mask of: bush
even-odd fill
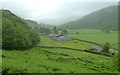
[[[58,59],[63,59],[63,57],[58,57]]]

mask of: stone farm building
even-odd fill
[[[72,37],[64,35],[63,33],[53,34],[52,33],[48,35],[49,37],[54,38],[54,40],[58,41],[65,40],[72,40]]]
[[[72,40],[72,37],[66,36],[61,36],[53,38],[58,41],[65,40]]]
[[[98,51],[102,51],[102,47],[96,46],[94,46],[90,48],[97,50]]]

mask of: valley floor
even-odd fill
[[[111,45],[119,42],[118,41],[118,31],[112,31],[109,33],[102,32],[101,30],[93,29],[81,29],[77,30],[69,30],[68,33],[69,31],[68,35],[74,38],[75,38],[79,39],[93,42],[104,45],[106,42],[110,43],[112,48],[114,48],[118,49],[118,44],[114,45]],[[78,35],[77,33],[78,31]]]
[[[13,51],[6,50],[2,50],[2,61],[3,73],[117,73],[117,68],[113,66],[113,64],[112,57],[109,57],[101,55],[94,54],[82,51],[76,51],[68,49],[49,48],[44,48],[34,47],[34,48],[23,51],[11,50]],[[39,46],[48,46],[53,47],[51,46],[58,47],[66,47],[83,50],[87,49],[88,51],[92,46],[96,46],[93,44],[87,43],[75,40],[58,41],[52,40],[53,39],[46,36],[41,36],[40,39],[40,43],[36,45]],[[102,35],[93,34],[70,34],[74,31],[70,31],[69,36],[71,36],[75,38],[80,39],[86,40],[103,44],[107,41],[108,42],[110,42],[110,44],[116,43],[117,41],[117,33],[115,32],[108,34],[100,34]],[[90,32],[93,33],[95,33],[94,30]],[[98,34],[99,32],[98,30],[98,32],[96,31]],[[74,33],[76,32],[75,30]],[[102,36],[101,38],[99,37]],[[101,39],[101,43],[100,41]],[[107,36],[109,37],[106,37]]]

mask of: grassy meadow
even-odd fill
[[[3,60],[2,58],[3,68],[3,74],[4,72],[9,73],[117,73],[117,70],[112,65],[111,57],[101,56],[103,55],[98,55],[90,53],[83,52],[70,50],[64,49],[57,49],[41,48],[36,48],[38,47],[23,51],[17,51],[15,50],[11,51],[3,50],[3,55],[2,53]]]
[[[93,42],[104,45],[106,42],[110,43],[111,44],[118,43],[118,32],[116,31],[110,31],[110,33],[106,33],[100,30],[94,29],[82,29],[78,30],[70,30],[68,31],[68,35],[74,38],[75,38],[79,39]],[[118,48],[118,45],[114,45],[116,46],[111,46],[114,48]],[[79,34],[77,34],[78,31]]]
[[[92,46],[96,46],[93,44],[87,43],[75,40],[68,40],[60,41],[56,41],[51,38],[50,38],[47,36],[41,36],[41,40],[40,38],[41,42],[37,45],[40,46],[48,46],[61,47],[66,47],[78,49],[84,50],[85,49],[90,49]]]

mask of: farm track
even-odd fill
[[[35,47],[44,48],[57,48],[66,49],[78,51],[91,53],[95,54],[97,53],[90,52],[86,50],[74,49],[74,48],[62,47],[56,47],[44,46],[37,46]],[[103,54],[103,53],[101,53],[97,55],[101,55],[108,56]],[[109,56],[107,57],[111,57],[113,56]]]

